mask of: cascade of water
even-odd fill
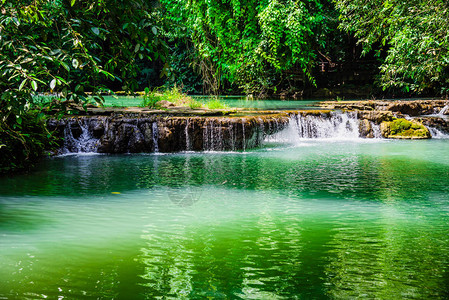
[[[258,138],[259,142],[263,141],[265,134],[265,126],[263,120],[260,118],[257,119],[259,127],[258,132]]]
[[[152,125],[152,139],[154,147],[154,152],[159,152],[159,144],[158,146],[159,134],[158,126],[157,122],[153,122]]]
[[[433,127],[428,127],[429,130],[431,135],[432,139],[449,139],[449,134],[445,133],[438,129]]]
[[[440,116],[444,116],[449,109],[449,104],[447,104],[447,105],[443,107],[437,115]]]
[[[382,138],[381,129],[380,130],[380,125],[376,124],[372,122],[370,122],[373,134],[373,138],[379,139],[377,138]]]
[[[186,119],[185,132],[186,147],[186,151],[191,151],[192,149],[191,141],[189,133],[189,119]],[[193,122],[192,125],[194,124]]]
[[[234,151],[236,149],[235,142],[236,144],[234,131],[235,127],[234,124],[230,123],[228,127],[228,132],[229,140],[230,150]]]
[[[62,151],[64,153],[70,153],[87,152],[85,153],[93,152],[97,152],[99,139],[92,136],[89,130],[89,124],[84,120],[77,120],[76,123],[68,122],[64,130],[64,143]]]
[[[286,129],[266,139],[267,141],[282,142],[294,142],[300,139],[333,139],[338,140],[357,139],[360,137],[359,128],[359,121],[357,118],[357,114],[348,112],[344,113],[334,112],[329,115],[322,115],[324,116],[295,114],[290,117],[289,124]],[[380,137],[380,130],[378,127],[374,129],[376,137]]]
[[[356,113],[332,113],[329,117],[315,116],[308,115],[304,116],[300,114],[294,116],[292,120],[298,136],[300,138],[323,138],[346,139],[353,139],[359,137],[359,126]]]
[[[210,151],[215,150],[223,150],[223,129],[221,124],[219,120],[214,120],[216,119],[212,118],[205,121],[203,135],[203,146],[204,150]]]
[[[246,149],[246,143],[245,124],[245,120],[246,122],[245,118],[242,118],[242,147],[244,152]]]

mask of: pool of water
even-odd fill
[[[222,96],[218,97],[202,96],[193,96],[194,99],[205,104],[209,101],[218,98],[222,103],[234,108],[251,108],[261,110],[282,110],[305,109],[315,109],[314,104],[321,102],[318,100],[274,100],[276,99],[268,100],[256,100],[243,96]],[[140,96],[135,97],[133,96],[120,96],[116,97],[110,96],[104,96],[104,105],[107,106],[125,107],[140,106],[144,98]]]
[[[290,144],[268,143],[262,148],[244,152],[219,152],[129,155],[70,155],[47,159],[28,174],[0,178],[0,298],[52,298],[119,298],[123,299],[190,298],[294,299],[359,298],[399,299],[404,298],[448,298],[449,294],[449,173],[448,140],[415,141],[304,139]]]

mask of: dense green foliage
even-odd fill
[[[305,85],[315,83],[311,72],[321,49],[325,53],[326,39],[325,35],[330,24],[326,18],[330,5],[328,1],[309,0],[299,1],[288,0],[284,1],[276,0],[269,1],[259,0],[212,1],[196,0],[187,2],[179,0],[161,0],[169,13],[171,20],[183,24],[197,51],[193,63],[202,77],[206,92],[217,93],[225,89],[227,84],[235,84],[248,93],[262,93],[283,84],[301,88]]]
[[[382,66],[378,71],[375,66],[367,72],[380,74],[379,84],[390,92],[400,90],[411,95],[449,93],[449,4],[443,0],[404,1],[320,0],[192,0],[188,1],[176,0],[0,0],[0,148],[14,153],[16,147],[32,148],[28,143],[51,143],[51,134],[27,126],[41,121],[33,111],[36,98],[46,92],[56,96],[52,103],[64,108],[70,102],[85,104],[90,93],[100,103],[102,99],[101,94],[113,90],[153,89],[163,85],[191,93],[246,93],[260,96],[285,94],[302,96],[302,91],[315,87],[317,82],[324,88],[333,77],[332,87],[345,83],[338,76],[325,76],[331,72],[345,72],[352,79],[357,72],[354,68],[360,65],[360,50],[354,45],[357,40],[363,46],[364,54],[376,55]],[[42,133],[41,138],[28,139],[29,131]],[[188,102],[188,106],[199,107],[200,103]],[[23,157],[30,157],[30,151],[26,150]]]
[[[7,118],[3,118],[0,123],[0,174],[12,171],[26,168],[33,164],[38,158],[44,155],[46,151],[57,148],[60,142],[58,138],[52,135],[47,129],[45,125],[45,116],[37,111],[29,111],[21,116],[20,123],[17,123],[16,116],[11,113]]]
[[[8,137],[16,137],[20,143],[26,143],[27,139],[20,139],[30,129],[23,126],[23,120],[30,117],[34,97],[44,92],[58,93],[63,99],[80,103],[87,103],[87,91],[93,92],[96,100],[101,101],[100,93],[106,90],[109,82],[113,81],[120,82],[123,89],[137,89],[138,83],[139,65],[137,61],[157,59],[164,56],[165,46],[163,40],[158,38],[158,10],[153,10],[151,2],[140,0],[106,0],[100,1],[74,0],[70,1],[52,0],[1,0],[0,15],[0,124]],[[10,151],[15,152],[13,143],[2,136],[1,144]]]
[[[349,31],[354,32],[360,43],[364,45],[365,52],[373,50],[380,52],[384,51],[386,56],[381,69],[381,83],[384,88],[401,88],[406,91],[411,91],[419,93],[439,90],[444,93],[448,93],[449,83],[449,3],[445,0],[412,0],[406,1],[390,0],[386,1],[382,0],[367,1],[361,0],[337,0],[336,4],[341,13],[341,27]]]
[[[50,0],[30,1],[3,0],[0,18],[1,39],[0,44],[0,70],[2,74],[0,87],[4,94],[17,96],[14,101],[29,101],[33,100],[22,96],[34,91],[50,92],[60,92],[69,99],[84,100],[86,90],[95,92],[102,91],[107,80],[122,80],[124,89],[137,89],[137,58],[151,60],[163,55],[165,47],[158,37],[157,20],[158,16],[152,14],[151,5],[142,0],[127,1],[123,0],[88,1],[82,0],[64,1]]]

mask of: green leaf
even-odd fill
[[[19,87],[19,91],[22,90],[22,89],[26,83],[27,82],[27,78],[25,78],[21,83]]]
[[[76,1],[77,0],[71,0],[71,6],[73,7]]]
[[[70,67],[64,62],[61,61],[61,65],[68,71],[70,71]]]
[[[61,77],[59,76],[54,76],[58,79],[57,84],[60,85],[61,83],[61,82],[65,84],[66,85],[67,85],[67,81]]]
[[[99,35],[100,32],[98,27],[92,27],[91,30],[95,35]]]
[[[153,34],[156,35],[157,35],[157,31],[158,32],[156,27],[154,26],[153,25],[152,30]]]
[[[73,69],[77,69],[79,65],[79,61],[77,59],[73,59],[72,62],[72,66],[75,68]]]
[[[108,77],[112,80],[116,79],[114,78],[116,77],[112,74],[104,70],[100,70],[100,72]]]
[[[53,79],[50,83],[50,89],[53,90],[54,90],[54,89],[56,85],[56,79]]]
[[[34,91],[37,91],[38,86],[36,81],[32,81],[31,85]]]

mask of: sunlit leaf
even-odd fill
[[[75,68],[73,69],[77,69],[79,65],[79,61],[77,59],[73,59],[72,62],[72,66]]]
[[[70,67],[64,62],[61,62],[61,64],[64,68],[65,69],[68,71],[70,71]]]
[[[92,27],[91,30],[95,35],[99,35],[100,32],[98,27]]]
[[[27,82],[27,78],[25,78],[21,83],[19,87],[19,91],[21,91],[26,83]]]
[[[54,89],[56,85],[56,79],[53,79],[50,83],[50,89],[53,90],[54,90]]]

